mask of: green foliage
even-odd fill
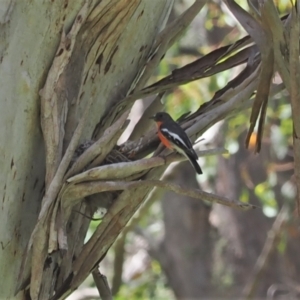
[[[283,232],[280,237],[280,240],[278,244],[277,245],[277,249],[280,254],[284,254],[286,249],[287,244],[288,236],[285,232]]]
[[[132,282],[125,284],[123,284],[118,294],[114,299],[117,300],[125,300],[129,299],[134,300],[164,300],[173,298],[172,292],[168,289],[165,283],[165,279],[161,270],[160,264],[156,261],[152,260],[150,265],[150,269],[143,273],[139,278],[132,280]]]
[[[255,187],[254,192],[255,190],[255,195],[259,198],[263,206],[263,210],[266,215],[270,217],[272,217],[276,215],[278,211],[278,207],[277,203],[275,199],[275,194],[272,188],[268,182],[264,182],[264,183],[259,184]]]
[[[164,99],[165,110],[169,112],[175,120],[188,111],[194,112],[203,104],[209,101],[219,89],[224,87],[243,68],[239,67],[210,77],[201,79],[179,87],[166,97]],[[285,158],[292,143],[291,137],[292,133],[291,108],[284,94],[271,100],[268,108],[264,139],[270,144],[271,157],[278,163]],[[133,300],[146,299],[164,300],[174,298],[167,286],[165,278],[158,261],[152,260],[147,270],[129,282],[124,283],[114,299],[119,300],[129,299]],[[267,180],[253,187],[243,186],[239,198],[242,202],[248,202],[252,191],[260,201],[264,214],[269,217],[274,217],[278,212],[278,205],[274,188],[279,184],[277,174],[271,166],[274,162],[269,160],[264,162],[266,167]],[[232,156],[245,146],[241,138],[249,127],[249,110],[232,117],[226,121],[226,125],[222,128],[223,144]],[[208,34],[218,27],[228,31],[224,39],[218,46],[231,42],[237,38],[237,30],[229,31],[236,25],[236,21],[228,14],[222,14],[221,7],[211,1],[202,12],[206,16],[205,27]],[[178,42],[169,51],[160,64],[157,74],[151,79],[154,82],[168,75],[175,69],[183,66],[195,60],[198,56],[182,54]],[[223,264],[221,254],[224,247],[224,241],[220,240],[216,243],[216,264],[213,272],[214,282],[223,288],[234,285],[232,271]],[[158,204],[154,204],[146,215],[140,221],[139,226],[144,229],[146,228],[152,235],[161,234],[160,225],[162,215]],[[198,179],[206,183],[206,191],[213,190],[212,185],[207,184],[216,176],[218,159],[215,155],[205,158],[205,173]],[[295,191],[291,182],[287,181],[281,185],[281,194],[285,199],[294,197]],[[286,250],[286,239],[283,235],[277,249],[282,253]],[[284,12],[290,0],[283,0],[278,3],[280,11]],[[209,53],[212,49],[207,44],[196,50],[200,53]],[[95,230],[99,222],[92,221],[90,230]],[[246,5],[245,1],[239,1]]]
[[[243,188],[240,196],[240,201],[247,203],[249,202],[249,191],[247,189]]]
[[[224,251],[226,251],[227,245],[228,247],[227,242],[223,239],[219,239],[216,243],[215,248],[214,259],[215,263],[213,267],[213,272],[212,276],[214,285],[217,286],[219,290],[225,290],[226,288],[230,288],[234,283],[233,273],[231,269],[231,268],[224,264],[223,257]]]

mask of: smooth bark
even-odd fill
[[[1,299],[13,299],[18,279],[22,258],[31,233],[36,222],[44,190],[45,174],[45,149],[40,122],[40,100],[39,91],[44,86],[48,71],[52,63],[63,32],[68,33],[80,9],[88,2],[90,8],[89,21],[82,27],[75,39],[73,52],[60,78],[57,92],[61,103],[65,102],[68,107],[62,151],[68,144],[88,99],[93,96],[93,107],[83,131],[81,140],[90,138],[96,124],[111,105],[124,97],[140,68],[145,62],[157,34],[163,28],[173,1],[89,1],[77,0],[75,1],[7,1],[1,3],[0,20],[0,83],[1,99],[0,122],[1,168],[0,181],[1,185],[0,236],[1,241],[0,254],[0,267],[1,277],[6,279],[0,282]],[[85,84],[79,96],[79,86],[83,79]],[[22,293],[18,293],[17,299],[22,299]]]

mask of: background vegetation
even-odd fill
[[[250,109],[238,113],[208,129],[196,147],[203,149],[224,146],[230,154],[219,156],[213,156],[199,159],[205,171],[203,175],[197,177],[189,164],[185,162],[169,168],[164,179],[192,187],[200,186],[204,190],[240,199],[244,202],[251,202],[257,206],[257,210],[241,213],[219,205],[204,204],[188,197],[176,196],[172,192],[160,193],[156,190],[136,215],[128,231],[119,238],[114,247],[114,253],[110,253],[103,262],[102,270],[112,282],[115,299],[204,299],[233,299],[242,295],[246,298],[276,299],[280,297],[294,299],[298,298],[300,290],[297,281],[300,269],[297,253],[300,249],[299,236],[294,210],[296,191],[293,177],[292,130],[292,118],[289,94],[284,90],[272,97],[267,110],[261,154],[254,154],[257,135],[255,130],[250,138],[249,150],[245,150],[245,138],[249,127]],[[160,65],[153,82],[168,75],[174,69],[179,68],[216,49],[248,35],[221,2],[210,2],[199,14],[181,39],[170,49]],[[165,109],[176,119],[188,112],[194,112],[239,73],[245,66],[238,66],[231,69],[206,78],[183,85],[175,89],[163,99]],[[288,1],[281,1],[276,4],[281,16],[289,12],[292,4]],[[184,10],[189,1],[176,1],[172,14],[173,18]],[[146,106],[142,101],[133,108],[134,114],[141,115]],[[94,293],[84,289],[69,298],[74,299],[82,293]],[[278,84],[282,82],[279,75],[275,74],[273,82]],[[249,8],[243,0],[239,4],[248,10]],[[97,223],[92,221],[90,231],[94,230]]]
[[[0,299],[45,300],[101,298],[105,300],[118,299],[228,299],[285,298],[296,299],[299,295],[299,229],[298,220],[300,213],[300,65],[299,60],[300,4],[286,1],[243,1],[105,0],[21,1],[5,0],[0,5],[0,166],[0,202]],[[182,156],[161,147],[151,115],[165,109],[177,119],[197,148],[204,174],[198,177]],[[98,215],[102,220],[93,220]]]

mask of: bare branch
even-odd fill
[[[236,53],[235,52],[240,48],[248,44],[253,43],[249,36],[246,37],[231,45],[225,46],[213,51],[197,60],[181,68],[174,70],[172,74],[141,90],[128,97],[128,99],[123,101],[130,101],[133,99],[143,98],[150,95],[169,90],[183,84],[213,75],[241,64],[247,61],[251,52],[257,46],[251,46]]]
[[[136,100],[142,98],[142,97],[139,91],[142,89],[155,69],[158,65],[161,59],[167,50],[175,41],[178,36],[183,33],[183,32],[192,21],[199,11],[202,9],[206,2],[206,0],[195,0],[194,4],[184,13],[178,17],[178,18],[162,31],[157,39],[155,44],[150,54],[147,62],[143,69],[140,71],[132,85],[129,93],[132,93],[126,97],[113,108],[109,115],[102,121],[100,125],[94,133],[93,137],[98,137],[101,133],[100,127],[105,127],[111,125],[118,117],[121,113],[131,107],[132,103]],[[137,93],[133,92],[135,90],[137,90]]]
[[[246,11],[242,8],[233,0],[226,0],[224,1],[230,10],[245,29],[253,39],[261,51],[263,51],[266,41],[265,37],[266,39],[265,33],[258,19],[256,19],[252,16]]]
[[[190,121],[194,123],[187,131],[188,135],[191,137],[197,137],[211,126],[217,122],[229,116],[236,111],[241,109],[240,108],[251,96],[253,92],[256,88],[258,83],[257,73],[259,72],[259,68],[255,68],[257,69],[245,80],[239,85],[229,90],[220,97],[220,99],[215,99],[220,101],[216,101],[217,105],[211,107],[210,111],[200,115],[194,120]]]
[[[123,179],[134,174],[148,169],[153,168],[158,166],[167,165],[173,162],[186,160],[186,158],[179,154],[175,154],[165,157],[153,157],[148,159],[144,159],[138,160],[131,162],[126,162],[114,164],[106,165],[95,168],[89,170],[72,177],[67,180],[68,183],[77,184],[81,182],[91,181],[96,180],[106,180]],[[216,148],[207,150],[199,151],[196,153],[200,156],[207,156],[211,155],[224,154],[228,151],[223,148]]]
[[[160,195],[163,193],[163,189],[154,188],[151,192],[145,203],[141,206],[134,216],[131,219],[128,225],[124,228],[116,241],[114,245],[114,249],[115,253],[114,258],[114,270],[112,282],[112,294],[115,295],[118,291],[120,287],[121,283],[122,272],[123,262],[124,250],[124,246],[127,234],[134,229],[144,215],[148,213],[150,208],[154,202],[160,199]]]
[[[281,209],[274,222],[272,228],[268,234],[268,236],[262,251],[255,264],[252,275],[250,279],[245,287],[243,292],[243,296],[247,299],[253,299],[254,294],[257,287],[259,283],[260,279],[268,265],[270,257],[276,246],[282,227],[287,220],[288,216],[288,207],[284,205]]]
[[[207,103],[204,110],[200,108],[198,112],[194,113],[199,117],[192,116],[193,119],[185,123],[181,124],[184,129],[188,128],[186,131],[189,136],[192,140],[196,140],[202,133],[214,124],[225,117],[235,113],[236,110],[241,110],[241,106],[244,110],[246,108],[244,104],[251,96],[253,92],[256,89],[258,82],[257,76],[259,69],[255,64],[254,68],[248,76],[234,86],[230,86],[222,93]],[[121,145],[121,151],[128,154],[130,156],[139,157],[143,157],[155,150],[159,142],[155,134],[156,130],[152,130],[144,136],[135,142],[129,141]],[[249,102],[249,108],[251,103]]]
[[[101,182],[103,181],[87,182],[80,183],[71,186],[63,195],[65,201],[72,201],[75,199],[80,199],[93,194],[108,191],[124,190],[129,189],[134,189],[139,187],[143,187],[147,188],[156,187],[173,191],[173,192],[190,197],[207,201],[214,203],[214,202],[228,206],[245,210],[255,208],[254,206],[249,204],[240,202],[235,200],[230,200],[225,197],[219,196],[209,193],[195,189],[191,189],[183,188],[178,185],[171,183],[158,180],[145,180],[143,181],[133,181],[129,182],[119,181],[109,181]]]
[[[158,65],[162,57],[165,53],[172,45],[190,24],[203,7],[206,4],[207,0],[195,0],[194,4],[190,7],[176,19],[165,28],[159,35],[153,48],[153,52],[150,57],[150,60],[148,61],[144,71],[135,88],[138,91],[143,88],[149,78],[152,74],[154,70]]]
[[[288,68],[288,50],[286,42],[285,30],[283,25],[278,15],[278,13],[273,1],[267,0],[262,7],[262,11],[263,19],[272,33],[273,48],[276,66],[277,69],[288,91],[290,91],[290,76]]]
[[[294,169],[296,181],[297,189],[297,199],[296,197],[298,216],[300,216],[300,122],[299,118],[300,110],[300,105],[299,101],[300,97],[300,84],[299,86],[300,78],[299,50],[299,43],[294,41],[298,41],[300,32],[299,23],[300,19],[299,12],[293,6],[292,13],[290,35],[290,81],[290,91],[292,111],[293,121],[293,141],[294,163],[295,164]]]
[[[41,280],[41,276],[47,252],[48,243],[47,242],[49,229],[45,224],[51,213],[51,207],[56,199],[62,184],[63,177],[75,151],[82,133],[92,102],[92,98],[90,98],[83,115],[80,120],[64,156],[50,185],[43,199],[42,203],[41,212],[40,210],[38,221],[33,231],[29,242],[28,249],[33,246],[31,278],[35,282],[31,284],[32,293],[31,298],[37,299],[39,291]]]
[[[102,300],[113,300],[111,292],[106,276],[100,273],[99,269],[97,269],[92,272],[92,273],[95,284],[99,292],[99,294]]]
[[[140,187],[134,190],[126,190],[121,193],[103,219],[101,223],[97,228],[90,240],[85,244],[82,251],[79,256],[75,261],[73,267],[74,277],[71,283],[71,288],[77,287],[90,272],[95,265],[101,261],[106,252],[130,219],[132,215],[144,200],[151,188]]]
[[[257,91],[255,99],[253,103],[252,108],[250,119],[250,124],[245,143],[248,148],[250,139],[250,138],[254,130],[257,120],[259,119],[258,133],[257,135],[255,152],[260,152],[261,147],[261,143],[263,132],[263,128],[268,101],[273,75],[274,55],[273,50],[271,46],[271,39],[269,39],[270,42],[267,47],[264,48],[264,52],[261,54],[262,58],[261,69]]]
[[[82,288],[75,290],[72,294],[68,296],[68,300],[101,300],[99,296],[99,293],[97,288],[91,288],[85,287],[87,288]]]
[[[106,156],[107,154],[112,148],[116,143],[125,128],[124,127],[125,122],[129,114],[129,110],[123,114],[116,122],[104,132],[103,136],[90,147],[76,160],[74,164],[64,177],[65,179],[72,176],[76,174],[82,170],[93,160],[97,157],[96,164],[100,164]],[[107,145],[110,144],[110,147]]]
[[[166,92],[162,92],[157,95],[149,106],[147,107],[142,116],[138,122],[135,126],[131,134],[130,135],[129,140],[135,140],[140,137],[144,135],[147,128],[151,128],[151,124],[153,127],[153,120],[149,119],[152,116],[157,112],[163,110],[164,106],[161,100],[165,93]]]
[[[115,296],[118,292],[122,284],[123,267],[125,256],[125,248],[126,234],[124,234],[124,230],[129,226],[126,226],[122,232],[122,234],[116,241],[113,248],[114,255],[113,264],[113,268],[112,289],[112,295]]]
[[[66,35],[64,30],[62,30],[62,35],[61,40],[44,86],[40,91],[41,101],[41,122],[46,150],[46,191],[50,183],[56,172],[61,159],[62,151],[63,135],[64,131],[63,129],[65,122],[65,117],[67,114],[68,106],[67,102],[61,103],[56,92],[56,88],[59,78],[66,68],[73,51],[77,35],[81,27],[89,14],[92,2],[91,0],[86,0],[78,14],[69,33]]]

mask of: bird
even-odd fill
[[[153,116],[149,118],[152,119],[156,122],[158,129],[158,136],[163,145],[168,148],[176,151],[186,156],[198,174],[203,174],[202,170],[197,161],[198,157],[193,147],[192,143],[185,132],[177,122],[173,120],[169,114],[165,112],[158,112]]]

